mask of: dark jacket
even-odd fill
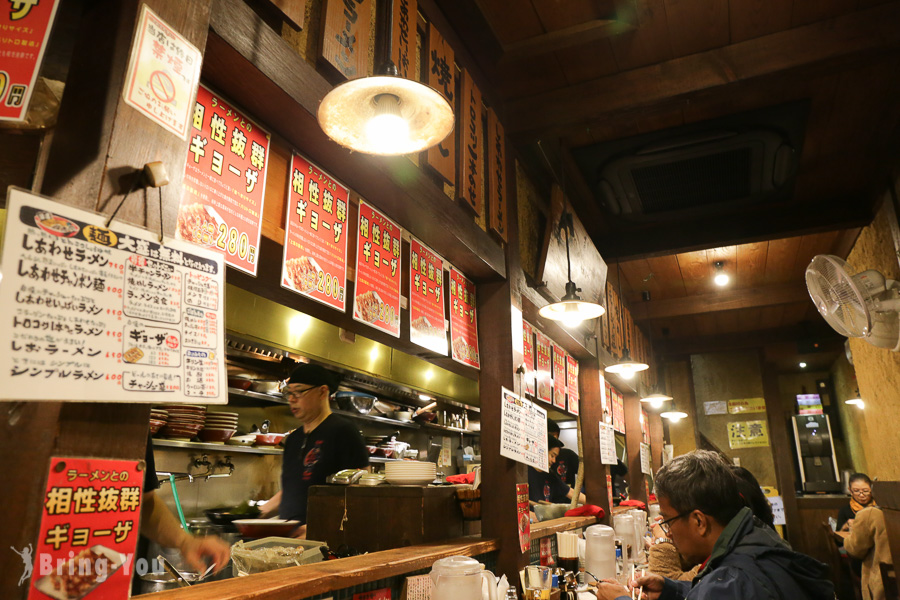
[[[833,584],[827,579],[828,569],[826,565],[808,556],[792,551],[787,543],[772,530],[755,521],[750,508],[743,508],[728,524],[714,546],[710,559],[692,582],[684,582],[667,579],[659,600],[677,600],[683,598],[690,600],[835,600]]]

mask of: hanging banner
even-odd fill
[[[567,354],[566,357],[567,390],[568,394],[568,409],[571,414],[575,415],[579,415],[579,400],[580,398],[578,380],[579,368],[579,364],[574,358]]]
[[[139,25],[132,46],[124,90],[124,101],[152,121],[183,139],[187,139],[193,99],[199,83],[202,58],[201,51],[170,26],[144,4]]]
[[[442,93],[456,113],[456,71],[453,49],[443,38],[433,23],[428,23],[427,52],[423,58],[427,61],[427,82],[429,86]],[[456,131],[454,131],[443,140],[423,153],[423,162],[443,179],[447,183],[453,184],[456,179]]]
[[[504,128],[493,109],[488,109],[487,126],[487,156],[489,215],[489,223],[490,231],[506,243],[508,238],[507,227],[506,172],[506,153]]]
[[[347,254],[349,190],[329,175],[300,155],[293,154],[290,166],[281,280],[281,286],[343,312],[346,307]]]
[[[612,426],[613,421],[612,416],[612,389],[610,383],[605,380],[604,376],[600,373],[602,395],[601,396],[601,404],[603,417],[602,421]]]
[[[115,222],[107,229],[104,216],[78,209],[11,187],[8,194],[0,286],[0,304],[8,309],[0,321],[0,341],[7,350],[0,354],[0,398],[14,400],[83,401],[226,404],[227,392],[224,358],[224,263],[218,254],[175,240],[160,246],[157,233]]]
[[[729,447],[732,449],[762,447],[769,447],[769,442],[767,424],[766,420],[757,420],[753,421],[745,421],[731,422],[727,423],[728,431]]]
[[[535,383],[534,342],[534,330],[532,325],[526,321],[523,321],[524,365],[525,372],[523,376],[524,380],[525,394],[533,397],[535,394]]]
[[[459,159],[459,179],[456,190],[458,198],[478,216],[483,212],[483,173],[484,165],[482,131],[482,97],[470,74],[464,68],[461,72],[462,82],[460,104],[461,114],[459,120],[460,136]]]
[[[652,475],[651,452],[650,445],[641,441],[640,447],[640,451],[641,473],[648,475]]]
[[[606,479],[608,495],[608,505],[610,509],[610,514],[614,505],[613,500],[614,495],[613,493],[613,489],[612,476],[607,472]]]
[[[621,433],[625,433],[625,420],[624,397],[614,388],[612,388],[613,402],[613,424],[615,429]]]
[[[605,465],[612,465],[617,464],[615,445],[615,433],[612,425],[600,421],[599,426],[600,452],[601,458],[601,463]]]
[[[399,77],[407,79],[417,80],[416,71],[417,22],[418,17],[416,0],[397,0],[393,2],[391,58],[397,68],[397,73]],[[368,45],[363,50],[368,53]]]
[[[270,135],[241,114],[220,97],[202,85],[198,89],[192,120],[192,132],[184,178],[184,189],[177,219],[177,237],[216,250],[224,256],[228,265],[255,276],[257,272],[258,253],[266,180]]]
[[[552,365],[553,387],[553,405],[558,408],[566,411],[566,393],[567,389],[566,372],[566,355],[562,348],[556,345],[551,343],[552,349]]]
[[[452,357],[455,361],[480,369],[480,358],[478,340],[475,284],[454,267],[450,266],[450,326]]]
[[[46,0],[42,2],[18,0],[4,6],[0,14],[0,72],[0,120],[23,121],[26,114],[55,16],[59,0]]]
[[[552,343],[549,338],[536,330],[536,383],[537,387],[536,396],[537,399],[547,403],[552,403],[553,388],[552,367]]]
[[[517,510],[517,525],[520,548],[521,553],[529,552],[530,548],[530,513],[529,490],[528,483],[516,484]]]
[[[90,595],[97,598],[128,599],[130,590],[132,571],[135,567],[135,556],[144,474],[138,470],[139,461],[62,457],[51,457],[46,489],[42,504],[42,516],[34,554],[28,600],[65,600],[81,598]],[[25,560],[27,555],[13,548]]]
[[[353,318],[358,321],[396,337],[400,336],[400,319],[401,269],[400,265],[402,228],[365,201],[360,200],[358,226],[356,272],[356,279],[353,310]]]
[[[640,412],[640,421],[642,433],[642,439],[644,443],[650,443],[650,427],[649,418],[646,412],[642,409]]]
[[[548,455],[547,422],[546,410],[526,399],[521,398],[509,390],[502,388],[501,423],[501,437],[500,454],[506,457],[544,472],[549,472]]]
[[[764,398],[749,398],[747,399],[731,399],[727,401],[727,409],[729,414],[756,413],[766,413],[766,407]]]
[[[410,281],[409,298],[410,320],[410,341],[444,356],[448,355],[448,347],[445,323],[443,284],[443,259],[433,251],[418,240],[410,237]]]
[[[326,0],[324,8],[323,29],[321,36],[319,59],[320,64],[338,73],[345,79],[353,79],[368,75],[368,53],[371,28],[372,0],[354,0],[350,1]]]

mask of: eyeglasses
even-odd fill
[[[872,494],[870,489],[862,490],[855,490],[851,489],[850,492],[854,495],[859,495],[864,496]]]
[[[319,386],[311,386],[301,390],[289,390],[285,388],[283,392],[283,396],[288,400],[293,400],[301,398],[305,393]]]
[[[675,521],[691,514],[694,510],[690,510],[677,515],[674,517],[659,522],[658,524],[665,534],[668,535],[670,531],[670,524]]]

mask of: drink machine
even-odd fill
[[[792,417],[793,430],[803,492],[840,492],[841,486],[831,435],[830,421],[826,414],[800,414]]]

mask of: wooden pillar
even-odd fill
[[[655,473],[662,465],[662,458],[664,442],[663,420],[655,409],[647,410],[650,428],[650,440],[652,464],[652,468],[655,478]]]
[[[580,399],[580,422],[582,430],[582,458],[585,471],[585,493],[588,503],[603,508],[607,520],[611,514],[606,478],[610,467],[601,463],[599,435],[599,424],[602,420],[601,389],[601,375],[597,359],[592,357],[579,361]]]
[[[640,451],[643,434],[640,421],[641,404],[637,392],[624,392],[624,402],[628,475],[629,499],[647,502],[647,496],[645,486],[645,477],[641,470],[641,456]]]
[[[45,168],[46,172],[41,193],[78,208],[110,213],[135,169],[157,159],[165,163],[172,183],[164,190],[164,209],[167,233],[171,235],[174,228],[188,143],[148,120],[123,102],[123,88],[131,44],[141,5],[145,3],[197,47],[204,50],[209,20],[209,0],[105,0],[87,3],[77,33],[57,126]],[[87,456],[101,458],[143,459],[149,428],[149,405],[82,403],[24,403],[8,402],[0,404],[0,456],[4,457],[3,477],[7,501],[5,518],[0,523],[0,536],[8,546],[19,548],[36,543],[42,511],[42,502],[50,456]],[[145,207],[142,193],[135,193],[119,214],[121,219],[158,230],[157,193]],[[16,577],[0,577],[0,598],[18,600],[26,598],[29,585],[19,586]]]
[[[900,481],[875,481],[873,488],[873,494],[883,511],[887,535],[892,557],[900,557]],[[896,570],[897,558],[894,563]]]

